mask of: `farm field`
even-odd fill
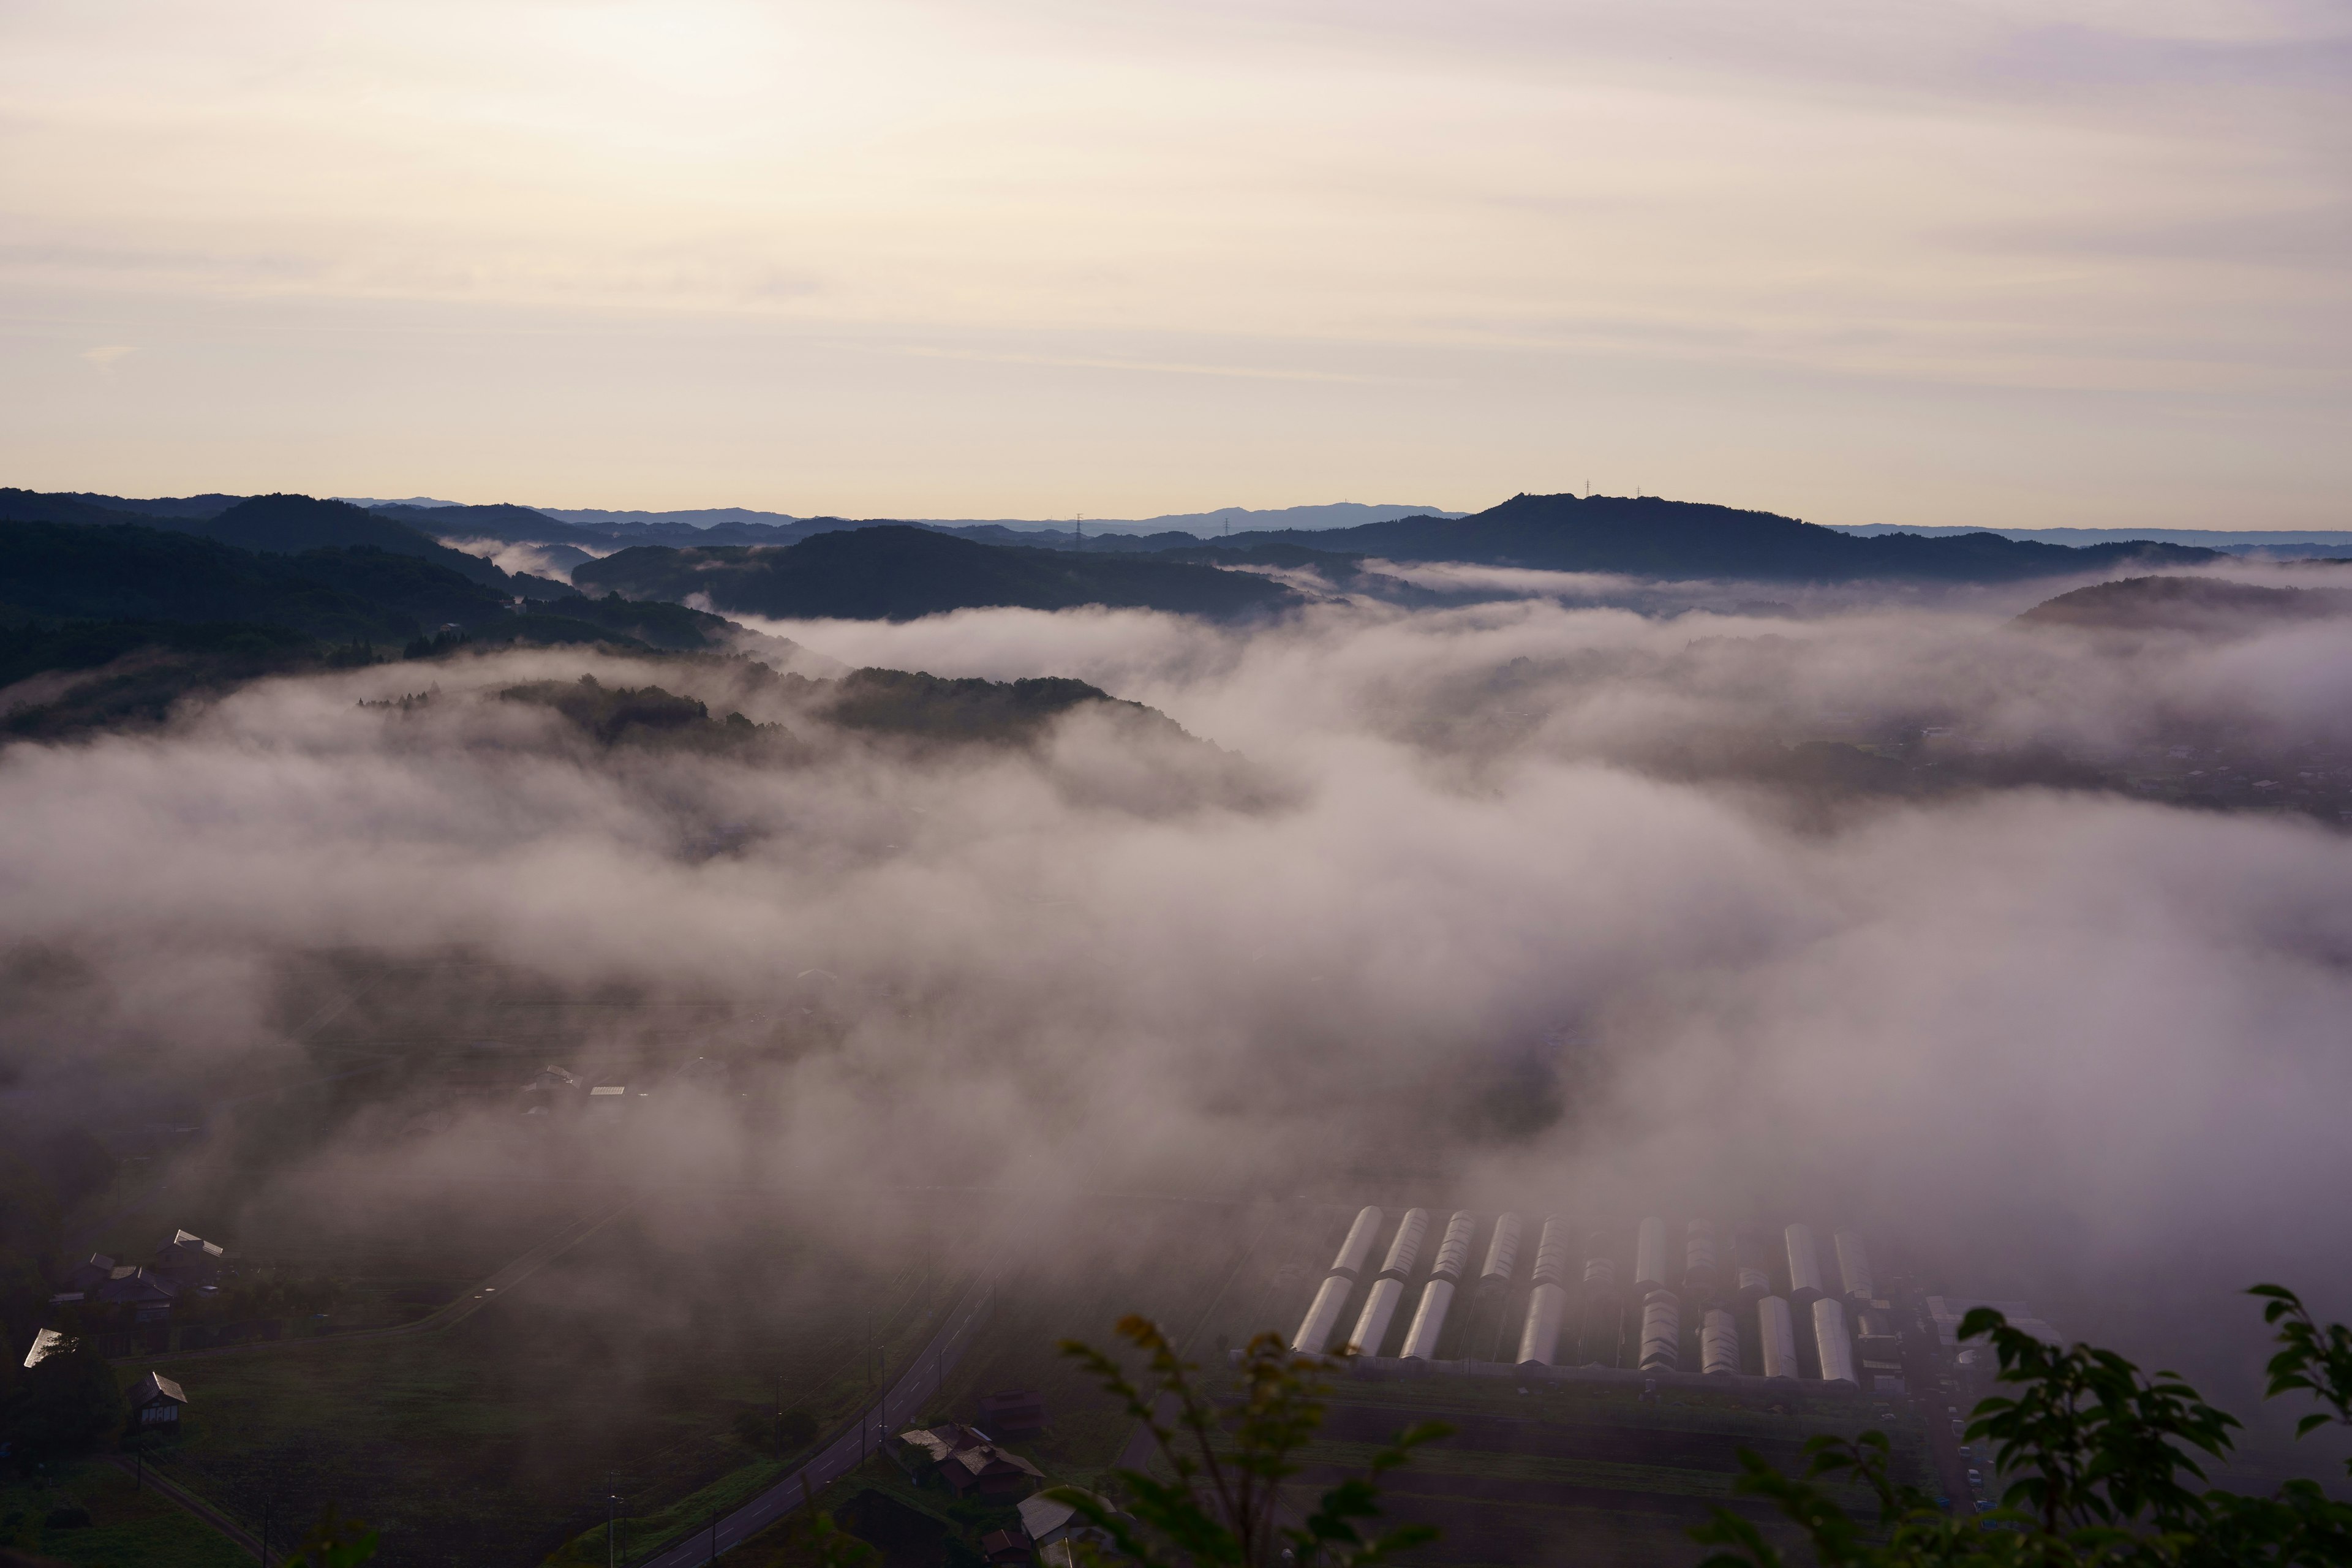
[[[174,1478],[238,1518],[310,1521],[329,1503],[384,1531],[384,1564],[533,1563],[602,1518],[609,1485],[641,1541],[677,1528],[676,1510],[705,1489],[751,1491],[791,1459],[747,1438],[740,1426],[801,1409],[830,1429],[866,1398],[870,1342],[877,1368],[914,1353],[959,1283],[952,1269],[919,1261],[871,1264],[760,1215],[752,1206],[645,1205],[551,1265],[511,1296],[443,1332],[123,1364],[126,1384],[150,1364],[180,1380],[189,1394],[188,1433],[166,1463]]]
[[[253,1560],[217,1531],[110,1464],[93,1459],[64,1466],[57,1474],[35,1479],[19,1479],[0,1488],[0,1544],[83,1568],[238,1568]],[[45,1525],[54,1510],[86,1510],[89,1523],[65,1527]]]
[[[1397,1432],[1419,1421],[1444,1420],[1456,1434],[1423,1448],[1386,1489],[1393,1520],[1433,1523],[1444,1533],[1415,1555],[1431,1563],[1591,1563],[1664,1568],[1694,1560],[1686,1531],[1717,1505],[1729,1506],[1775,1531],[1770,1510],[1731,1495],[1738,1447],[1753,1447],[1787,1470],[1801,1468],[1802,1443],[1814,1435],[1886,1427],[1895,1438],[1899,1469],[1916,1477],[1923,1461],[1917,1431],[1877,1419],[1867,1405],[1849,1399],[1790,1397],[1765,1402],[1704,1391],[1665,1390],[1657,1403],[1643,1403],[1637,1390],[1615,1387],[1531,1384],[1524,1394],[1512,1381],[1433,1376],[1407,1380],[1338,1378],[1324,1431],[1308,1452],[1310,1485],[1362,1463]]]

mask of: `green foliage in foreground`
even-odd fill
[[[1344,1478],[1297,1522],[1286,1522],[1281,1510],[1282,1483],[1301,1468],[1298,1456],[1322,1422],[1325,1392],[1319,1358],[1293,1355],[1277,1334],[1259,1334],[1241,1355],[1239,1399],[1223,1408],[1194,1384],[1195,1366],[1183,1361],[1157,1323],[1129,1315],[1116,1331],[1146,1355],[1146,1377],[1136,1382],[1109,1355],[1072,1340],[1062,1344],[1149,1431],[1173,1479],[1124,1468],[1114,1472],[1128,1495],[1131,1517],[1083,1489],[1057,1489],[1045,1495],[1071,1505],[1110,1540],[1118,1553],[1149,1568],[1177,1565],[1369,1564],[1435,1538],[1434,1529],[1415,1524],[1369,1536],[1361,1527],[1379,1515],[1379,1477],[1409,1460],[1412,1449],[1454,1430],[1441,1422],[1413,1426],[1374,1457],[1364,1472]]]
[[[2058,1350],[2009,1325],[1999,1312],[1978,1308],[1962,1321],[1961,1337],[1989,1339],[2000,1364],[1998,1381],[2016,1392],[1979,1402],[1966,1436],[1991,1446],[1999,1473],[2011,1478],[1999,1509],[1985,1516],[1951,1516],[1917,1489],[1893,1483],[1885,1435],[1813,1438],[1805,1476],[1787,1477],[1748,1449],[1737,1491],[1772,1501],[1803,1533],[1823,1568],[2254,1568],[2352,1564],[2352,1505],[2330,1500],[2315,1481],[2293,1480],[2265,1498],[2205,1488],[2198,1458],[2227,1455],[2237,1422],[2168,1372],[2147,1377],[2124,1357],[2084,1344]],[[2326,1425],[2352,1425],[2352,1329],[2318,1325],[2292,1290],[2267,1284],[2254,1288],[2281,1347],[2270,1363],[2268,1396],[2305,1391],[2326,1407],[2301,1419],[2298,1436]],[[1750,1521],[1720,1510],[1693,1538],[1725,1549],[1706,1558],[1700,1568],[1779,1568],[1786,1560]],[[1852,1518],[1814,1481],[1832,1475],[1860,1481],[1878,1498],[1875,1528]]]

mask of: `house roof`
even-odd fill
[[[985,1435],[970,1426],[950,1423],[933,1428],[911,1428],[898,1434],[899,1440],[926,1452],[934,1462],[945,1462],[957,1452],[987,1444],[989,1440]]]
[[[1042,1480],[1045,1474],[1029,1461],[992,1443],[985,1443],[956,1451],[947,1462],[960,1466],[976,1477],[1010,1468]]]
[[[177,1295],[180,1286],[178,1282],[142,1266],[121,1266],[112,1270],[110,1279],[95,1292],[101,1301],[115,1302],[161,1300],[169,1300]]]
[[[151,1370],[133,1387],[130,1394],[130,1401],[135,1406],[151,1403],[159,1398],[184,1405],[189,1401],[181,1385],[174,1381]]]
[[[1056,1500],[1044,1493],[1023,1499],[1017,1506],[1024,1528],[1033,1542],[1045,1542],[1047,1538],[1074,1525],[1080,1529],[1096,1528],[1080,1517],[1074,1504]],[[1087,1495],[1108,1512],[1115,1514],[1119,1512],[1098,1494],[1087,1491]]]
[[[37,1331],[22,1364],[24,1368],[29,1370],[54,1354],[62,1352],[70,1348],[73,1342],[57,1329],[42,1329]]]

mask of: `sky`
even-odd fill
[[[1422,0],[863,0],[857,5],[475,0],[384,6],[268,0],[9,0],[0,20],[0,480],[36,489],[155,494],[273,489],[605,507],[744,506],[857,516],[1122,516],[1353,500],[1475,510],[1521,491],[1643,492],[1769,509],[1822,522],[2273,528],[2351,526],[2352,10],[2290,0],[1892,0],[1880,4]]]

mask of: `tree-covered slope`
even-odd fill
[[[785,547],[635,548],[576,569],[574,582],[633,597],[678,600],[702,593],[718,610],[777,617],[906,620],[962,608],[1016,607],[1054,610],[1090,605],[1162,610],[1223,619],[1278,610],[1298,602],[1289,590],[1260,577],[1149,556],[1092,557],[1053,551],[991,546],[911,527],[885,526],[824,533]]]
[[[2097,631],[2177,631],[2207,634],[2228,634],[2258,630],[2268,625],[2352,615],[2352,590],[2269,586],[2194,576],[2167,575],[2137,577],[2091,585],[2048,600],[2018,616],[2019,624],[2031,626],[2062,626]]]
[[[248,622],[282,626],[333,641],[405,639],[429,626],[478,621],[503,612],[503,595],[421,561],[410,564],[374,552],[334,552],[320,557],[265,556],[185,533],[122,523],[0,521],[0,605],[25,616],[94,621]]]

